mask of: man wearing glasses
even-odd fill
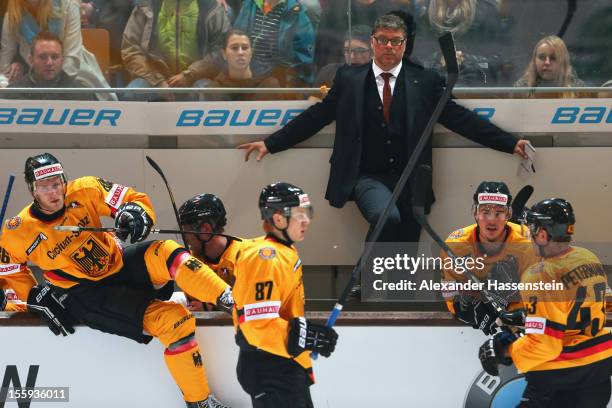
[[[370,42],[374,56],[371,64],[341,67],[337,72],[333,86],[323,101],[312,106],[281,129],[262,141],[244,144],[238,147],[246,150],[246,160],[254,150],[258,161],[268,153],[276,153],[287,149],[307,139],[335,120],[336,130],[326,197],[332,206],[340,208],[349,200],[354,200],[362,214],[373,228],[384,209],[398,180],[428,121],[443,90],[443,81],[435,72],[402,62],[406,44],[406,26],[402,18],[387,13],[376,20]],[[451,130],[485,146],[507,153],[515,153],[525,157],[526,140],[520,140],[449,99],[438,121]],[[378,242],[418,242],[421,228],[412,215],[409,188],[403,191],[384,228]],[[431,141],[420,158],[418,164],[432,164]],[[427,203],[427,210],[434,201],[432,192]]]

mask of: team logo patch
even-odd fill
[[[201,354],[197,351],[193,353],[192,352],[192,357],[194,364],[195,367],[201,367],[203,366]]]
[[[185,266],[195,272],[196,271],[197,271],[203,267],[203,263],[197,259],[191,256],[189,260],[185,262]]]
[[[10,230],[14,230],[20,226],[21,224],[21,218],[18,216],[8,219],[6,223],[6,228]]]
[[[276,252],[274,248],[270,247],[266,247],[260,249],[258,254],[261,259],[268,260],[272,259],[276,256]]]
[[[447,239],[457,239],[464,235],[464,229],[460,229],[453,232],[449,235]]]
[[[26,254],[29,255],[33,252],[40,243],[43,240],[47,240],[48,238],[45,234],[41,232],[29,247],[26,251]]]
[[[109,262],[109,255],[106,251],[101,243],[97,239],[91,236],[81,246],[70,255],[70,257],[80,268],[85,274],[94,277],[99,276],[106,272]]]
[[[38,180],[54,176],[63,174],[63,169],[61,164],[57,163],[38,168],[34,170],[34,176],[35,180]]]

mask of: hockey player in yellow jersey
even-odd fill
[[[458,257],[480,258],[482,267],[470,270],[480,281],[513,282],[518,283],[521,272],[539,259],[530,239],[528,228],[508,221],[512,215],[512,197],[506,183],[497,181],[483,181],[477,188],[473,197],[472,213],[476,223],[452,232],[445,241]],[[459,321],[480,329],[487,335],[493,334],[497,327],[496,321],[499,314],[490,304],[477,293],[466,293],[453,291],[443,293],[448,309]],[[508,310],[517,310],[517,316],[508,316],[508,318],[522,320],[521,304],[516,291],[501,291],[492,293],[500,304]],[[444,269],[444,281],[465,281],[466,277],[450,269]],[[447,257],[443,251],[442,256]]]
[[[31,262],[44,270],[44,278],[49,284],[19,287],[18,296],[27,299],[28,310],[40,315],[57,335],[73,333],[75,321],[97,330],[126,337],[141,343],[147,343],[155,336],[165,345],[164,360],[188,407],[222,407],[209,392],[202,365],[202,358],[195,337],[195,318],[184,306],[168,301],[175,282],[200,300],[218,304],[229,311],[233,306],[230,286],[173,240],[143,242],[154,224],[155,216],[148,196],[125,186],[94,177],[84,177],[68,182],[61,163],[51,154],[45,153],[26,159],[25,180],[34,201],[5,223],[0,245],[3,256],[0,267],[7,282],[17,290],[18,286],[13,284],[27,281],[32,275],[26,263]],[[117,233],[81,231],[69,232],[56,230],[55,226],[101,227],[100,217],[114,217]],[[128,238],[133,245],[122,247],[119,242]]]
[[[213,194],[204,193],[195,196],[183,203],[179,209],[179,218],[184,230],[201,231],[201,235],[191,234],[186,234],[186,240],[192,255],[205,263],[232,287],[235,280],[234,270],[236,261],[245,240],[239,241],[226,236],[218,235],[211,235],[211,233],[223,233],[228,220],[224,204],[220,198]]]
[[[312,207],[308,196],[302,189],[288,183],[275,183],[265,187],[260,194],[259,205],[266,237],[255,241],[243,249],[236,265],[234,292],[236,302],[232,319],[236,330],[236,341],[240,348],[237,370],[238,380],[245,391],[250,394],[254,408],[303,408],[312,407],[309,387],[314,381],[310,355],[313,350],[326,357],[334,351],[337,335],[333,329],[312,322],[304,318],[305,297],[302,276],[302,264],[294,243],[302,241],[312,218]]]
[[[484,369],[491,375],[498,375],[498,364],[514,364],[520,372],[525,373],[527,384],[519,407],[558,407],[605,408],[610,400],[612,368],[612,334],[606,326],[605,299],[607,279],[601,263],[593,253],[586,249],[570,245],[575,223],[574,213],[570,203],[563,199],[552,199],[539,202],[527,213],[527,219],[534,241],[543,257],[542,261],[528,268],[522,275],[521,283],[525,285],[521,293],[528,314],[526,319],[524,336],[518,337],[506,331],[499,332],[481,346],[479,356]],[[560,287],[555,290],[535,290],[534,284],[559,283]]]

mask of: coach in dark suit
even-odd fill
[[[280,130],[264,140],[238,146],[246,150],[246,161],[252,151],[256,151],[258,161],[267,153],[276,153],[287,149],[307,139],[335,120],[336,131],[326,196],[332,206],[342,208],[348,200],[354,199],[360,211],[373,228],[389,200],[391,193],[419,139],[443,91],[443,80],[435,73],[402,60],[407,40],[405,23],[399,17],[387,14],[376,19],[371,40],[374,57],[373,63],[356,66],[344,66],[338,70],[333,86],[324,100],[310,107]],[[520,140],[450,100],[446,105],[438,121],[451,130],[478,143],[500,151],[524,156],[525,140]],[[380,242],[418,242],[420,228],[412,216],[409,189],[405,188],[380,237]],[[419,164],[432,164],[431,140],[419,159]],[[427,208],[434,201],[431,193]]]

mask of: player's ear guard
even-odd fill
[[[288,342],[288,353],[293,356],[297,356],[306,350],[315,352],[325,357],[329,357],[334,350],[338,337],[338,335],[334,329],[323,325],[317,324],[307,320],[303,317],[297,317],[290,321],[290,328]]]

